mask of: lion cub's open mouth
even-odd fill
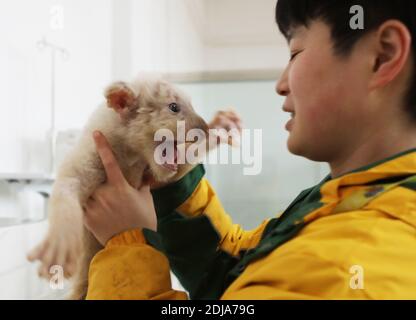
[[[167,142],[166,143],[168,147],[164,149],[163,148],[162,154],[163,160],[162,167],[163,167],[171,171],[176,172],[178,169],[178,151],[177,147],[178,143],[176,140]]]

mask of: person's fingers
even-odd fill
[[[102,203],[104,198],[108,197],[108,188],[110,188],[111,187],[107,184],[106,184],[98,187],[94,192],[88,199],[87,202],[92,205],[98,203]]]
[[[87,212],[83,217],[83,223],[86,229],[89,229],[87,230],[91,231],[91,217],[87,215],[89,214]]]
[[[239,123],[242,123],[242,118],[239,116],[240,115],[232,111],[231,111],[229,112],[228,113],[228,117],[232,120]]]
[[[241,128],[242,128],[242,121],[240,117],[236,115],[235,115],[232,114],[227,116],[228,119],[235,123],[236,127]]]
[[[241,129],[236,123],[232,121],[227,118],[224,118],[221,123],[221,127],[227,132],[221,131],[219,131],[218,134],[219,139],[217,141],[218,144],[225,143],[231,146],[233,146],[237,147],[240,145],[240,141]]]
[[[94,199],[90,197],[91,198],[88,198],[84,205],[87,210],[91,210],[93,206],[97,203],[97,201],[94,197]]]
[[[221,117],[217,126],[226,130],[226,131],[230,131],[232,129],[237,128],[237,126],[235,122],[226,117],[222,116]]]
[[[143,180],[142,184],[138,189],[140,192],[145,193],[150,192],[150,185],[149,181],[147,181]]]
[[[93,135],[96,146],[97,151],[100,157],[104,167],[107,177],[107,178],[110,183],[118,185],[126,183],[125,178],[121,170],[115,157],[111,147],[107,140],[101,132],[95,131]]]
[[[84,207],[85,213],[84,211],[84,215],[91,215],[91,214],[93,211],[93,209],[96,204],[96,200],[89,198],[85,203],[83,207]]]
[[[226,112],[220,111],[213,120],[210,125],[210,128],[226,128],[227,130],[226,124],[230,123],[234,123],[232,127],[236,127],[240,130],[242,129],[242,125],[241,118],[231,112]]]
[[[142,181],[142,185],[147,184],[151,187],[157,183],[152,174],[148,173],[147,173],[143,175]],[[139,187],[140,189],[140,186]]]
[[[220,118],[225,116],[225,111],[217,111],[211,121],[209,125],[210,127],[215,125],[219,122]]]
[[[220,129],[222,128],[227,129],[224,123],[228,121],[226,116],[224,115],[218,115],[214,120],[212,123],[212,128]]]
[[[96,202],[90,199],[84,204],[85,209],[83,217],[83,221],[85,226],[89,229],[90,229],[90,225],[96,216],[95,211]]]
[[[217,112],[214,118],[218,116],[224,116],[233,120],[237,122],[241,122],[241,118],[237,112],[234,108],[229,108],[226,110],[222,110]]]

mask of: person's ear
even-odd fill
[[[376,44],[375,47],[376,49],[373,64],[373,76],[370,85],[370,89],[373,89],[385,86],[395,79],[396,79],[406,64],[410,55],[411,47],[411,35],[407,27],[401,22],[397,20],[388,20],[378,28],[375,37]]]
[[[117,82],[110,85],[105,91],[105,96],[107,100],[107,104],[109,108],[111,108],[119,114],[124,119],[130,112],[135,110],[139,107],[138,103],[138,99],[136,95],[132,89],[126,83],[122,82]]]

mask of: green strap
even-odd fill
[[[357,210],[363,207],[376,198],[380,196],[390,190],[396,187],[409,183],[416,183],[416,175],[415,175],[394,183],[381,184],[372,186],[355,192],[343,200],[334,208],[333,213],[338,213]]]

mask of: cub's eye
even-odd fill
[[[169,105],[169,109],[174,112],[177,113],[181,110],[180,109],[179,107],[176,103],[172,103],[170,104]]]

